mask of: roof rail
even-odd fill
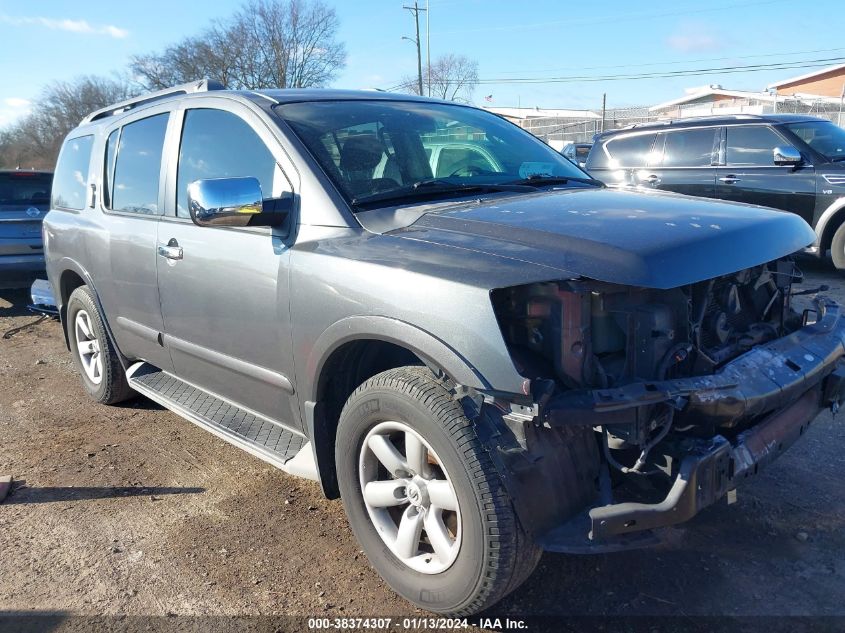
[[[129,110],[138,106],[176,95],[217,90],[224,90],[225,86],[219,81],[211,79],[205,79],[179,85],[158,91],[146,93],[108,106],[90,113],[82,120],[81,124],[88,123]]]

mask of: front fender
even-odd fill
[[[491,388],[479,370],[457,350],[427,331],[403,321],[389,317],[360,315],[343,318],[324,330],[312,348],[307,360],[305,375],[308,382],[301,391],[305,400],[314,401],[318,399],[319,382],[324,366],[334,351],[350,341],[368,339],[389,342],[409,350],[428,364],[441,369],[458,384],[482,390]],[[506,357],[503,362],[511,362]]]

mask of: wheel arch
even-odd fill
[[[428,332],[405,322],[387,317],[363,316],[346,318],[332,325],[321,335],[308,358],[306,372],[309,383],[299,390],[303,397],[304,416],[323,490],[327,497],[335,498],[339,495],[334,459],[335,436],[340,414],[345,401],[358,386],[371,377],[385,370],[407,365],[420,364],[447,375],[458,384],[479,389],[490,389],[489,385],[471,363],[444,342]]]
[[[86,285],[91,289],[94,294],[101,318],[105,321],[97,293],[90,276],[78,263],[65,257],[58,265],[60,272],[57,281],[53,282],[55,296],[57,300],[57,306],[64,336],[66,347],[70,349],[67,326],[67,303],[74,290],[81,286]]]
[[[833,238],[836,231],[845,221],[845,197],[837,200],[825,209],[816,225],[816,231],[818,238],[819,252],[819,256],[824,257],[825,253],[830,249]]]

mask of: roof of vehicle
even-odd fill
[[[48,170],[32,169],[0,169],[0,175],[6,175],[13,174],[30,176],[43,175],[48,176],[52,176],[53,172]]]
[[[325,89],[312,88],[306,89],[227,90],[219,81],[205,79],[147,93],[113,104],[90,113],[79,124],[84,125],[108,118],[147,104],[203,96],[210,93],[215,94],[235,95],[254,101],[271,101],[274,105],[290,103],[337,100],[370,100],[415,101],[434,103],[452,103],[436,99],[405,94],[400,94],[371,89],[357,90]]]
[[[809,121],[827,121],[827,119],[801,114],[778,114],[756,115],[744,114],[746,115],[727,115],[700,117],[691,117],[673,120],[669,119],[633,125],[622,128],[606,131],[600,134],[596,138],[604,138],[626,132],[637,130],[643,130],[703,127],[717,125],[736,125],[746,123],[760,123],[779,124]]]

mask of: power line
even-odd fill
[[[632,73],[628,75],[617,75],[593,77],[589,76],[557,77],[538,77],[486,78],[478,81],[482,83],[496,84],[515,83],[561,83],[565,81],[610,81],[661,78],[663,73],[678,73],[672,76],[715,74],[722,72],[726,74],[795,68],[813,68],[823,64],[812,65],[818,60],[790,60],[788,61],[772,62],[768,65],[764,64],[751,64],[744,66],[729,66],[724,70],[716,68],[696,69],[685,69],[677,71],[655,71],[651,73]],[[840,48],[818,49],[746,56],[737,56],[666,62],[585,67],[578,67],[582,70],[594,70],[620,68],[635,68],[668,65],[741,59],[765,58],[779,56],[789,57],[794,55],[845,51],[845,46]],[[386,90],[391,91],[404,87],[407,83],[394,81]],[[842,58],[830,58],[830,60],[839,60]]]
[[[591,66],[573,66],[542,69],[533,69],[539,72],[555,72],[565,70],[592,70],[662,66],[696,63],[765,58],[778,57],[788,57],[796,55],[837,52],[845,51],[845,47],[818,49],[788,52],[759,54],[753,55],[706,58],[660,62],[652,62],[637,64],[626,64]],[[522,69],[513,71],[499,71],[504,75],[522,73],[526,69]]]
[[[635,80],[679,77],[697,75],[728,74],[774,70],[812,68],[837,63],[845,62],[845,57],[830,58],[785,62],[731,66],[712,68],[703,68],[645,73],[609,75],[597,76],[583,75],[577,76],[537,77],[487,78],[479,79],[478,84],[539,84]]]

